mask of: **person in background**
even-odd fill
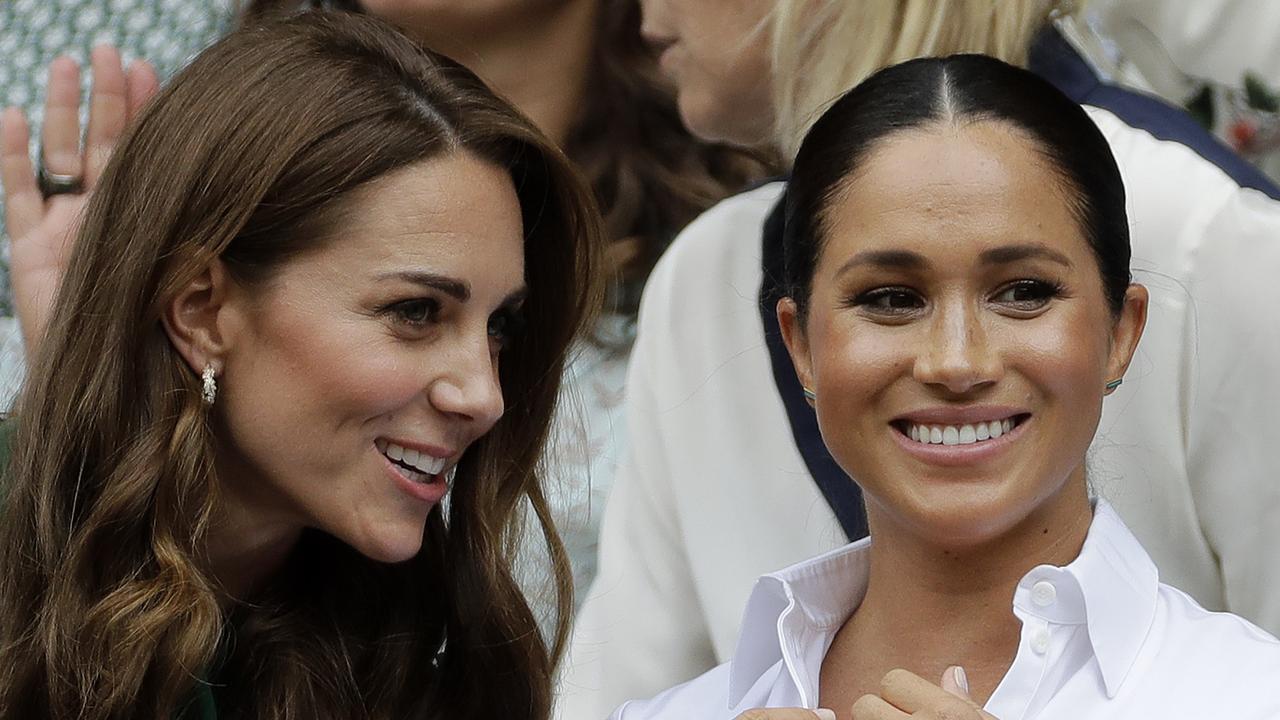
[[[577,586],[586,587],[594,575],[598,525],[624,435],[621,413],[625,377],[640,292],[655,262],[678,230],[705,208],[763,174],[765,165],[751,153],[697,141],[682,127],[668,83],[659,75],[652,52],[639,35],[639,8],[634,3],[576,0],[550,3],[512,0],[423,4],[406,0],[303,2],[292,0],[252,0],[243,7],[245,21],[312,7],[367,13],[390,21],[414,39],[459,60],[517,106],[565,151],[589,182],[606,219],[609,242],[606,271],[612,280],[596,328],[577,348],[567,374],[549,455],[548,494],[572,561]],[[28,341],[33,343],[65,257],[65,242],[68,224],[55,210],[72,200],[57,195],[25,212],[17,225],[32,230],[14,234],[15,262],[25,267],[14,290]],[[84,161],[90,167],[106,153],[95,149]],[[77,126],[58,130],[59,137],[77,138]],[[550,593],[544,610],[553,607],[554,587],[543,586]],[[85,172],[85,188],[92,187],[93,173]],[[531,591],[541,581],[530,576]]]
[[[1280,557],[1271,551],[1280,521],[1280,486],[1273,480],[1280,447],[1266,432],[1280,379],[1280,326],[1253,322],[1257,308],[1280,306],[1280,287],[1272,281],[1280,260],[1280,190],[1173,107],[1104,83],[1050,21],[1071,24],[1063,10],[1042,1],[943,3],[897,0],[849,3],[832,0],[645,0],[644,30],[676,84],[682,117],[702,137],[793,153],[810,124],[831,101],[881,67],[920,56],[976,51],[1029,67],[1086,108],[1111,145],[1128,190],[1134,271],[1151,293],[1146,335],[1131,368],[1103,412],[1090,457],[1092,484],[1116,509],[1161,569],[1161,579],[1190,593],[1203,607],[1233,611],[1272,631],[1280,629]],[[780,296],[783,183],[774,183],[723,202],[690,225],[659,264],[646,290],[628,384],[628,458],[619,471],[602,526],[599,574],[578,616],[561,687],[560,718],[601,718],[626,699],[649,696],[732,658],[737,642],[737,626],[756,578],[868,534],[861,492],[830,455],[783,344],[774,309]]]
[[[1085,457],[1104,404],[1112,401],[1142,335],[1149,293],[1132,281],[1124,186],[1107,141],[1081,108],[1036,75],[978,54],[912,60],[880,71],[835,103],[810,130],[796,156],[785,205],[783,297],[775,308],[784,341],[832,456],[865,493],[870,537],[762,578],[750,601],[733,661],[647,702],[626,703],[613,719],[786,717],[784,711],[750,712],[755,708],[826,708],[838,718],[855,720],[1134,717],[1270,719],[1280,713],[1280,642],[1237,616],[1209,612],[1158,579],[1157,568],[1105,500],[1090,498]]]
[[[553,528],[544,529],[560,591],[556,637],[546,642],[514,578],[512,546],[526,501],[546,516],[538,469],[570,347],[596,310],[603,227],[588,189],[553,143],[465,68],[423,49],[382,21],[347,14],[313,13],[234,32],[203,53],[146,107],[121,140],[94,189],[16,414],[4,428],[13,435],[3,473],[0,524],[0,716],[16,718],[307,718],[548,717],[552,675],[569,620],[569,572]],[[9,191],[34,194],[34,182]]]

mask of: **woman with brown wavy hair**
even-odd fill
[[[661,77],[653,53],[641,40],[638,4],[597,0],[499,0],[423,3],[412,0],[244,0],[246,20],[313,7],[364,13],[390,21],[411,37],[462,62],[521,110],[568,155],[589,183],[606,220],[608,244],[605,263],[611,280],[589,342],[580,343],[565,379],[565,401],[552,433],[553,470],[548,490],[574,568],[576,585],[584,588],[594,575],[598,523],[622,444],[622,398],[640,292],[656,262],[677,231],[705,209],[762,174],[764,164],[745,152],[696,140],[683,126],[668,82]],[[72,212],[81,195],[58,194],[47,204],[6,207],[12,242],[14,299],[29,348],[34,347],[59,276]],[[64,147],[66,138],[79,138],[75,108],[47,114],[45,129],[45,154],[51,158],[83,158],[83,188],[92,189],[98,163],[130,112],[123,105],[113,116],[110,93],[95,90],[91,106],[87,148]],[[121,69],[96,59],[94,82],[117,73],[117,89],[128,87],[132,108],[147,90],[127,81]],[[14,157],[26,147],[26,134],[12,142]],[[69,94],[53,92],[60,77],[51,74],[51,98]]]
[[[615,469],[626,449],[623,444],[625,381],[640,294],[655,264],[678,231],[704,210],[764,174],[764,165],[745,151],[697,140],[683,127],[669,82],[661,75],[653,52],[641,39],[639,4],[609,0],[450,0],[426,3],[415,0],[246,0],[246,14],[251,17],[308,7],[324,7],[371,14],[393,22],[407,34],[467,65],[529,117],[564,150],[591,185],[606,222],[610,243],[605,262],[611,281],[601,317],[588,341],[578,348],[565,380],[565,400],[553,431],[548,493],[574,569],[575,587],[584,591],[595,575],[598,527]]]
[[[535,472],[552,417],[567,349],[598,303],[592,280],[601,231],[590,194],[552,144],[464,68],[423,50],[379,21],[350,15],[309,14],[233,33],[200,56],[148,107],[121,142],[94,192],[18,411],[0,514],[0,718],[544,718],[549,714],[551,676],[565,632],[568,570]],[[561,590],[559,631],[549,649],[512,575],[517,509],[528,501],[537,512]]]

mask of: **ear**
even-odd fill
[[[812,379],[812,362],[810,354],[807,334],[803,326],[796,303],[789,296],[778,300],[776,311],[783,340],[790,356],[798,378],[803,388],[815,390]]]
[[[177,294],[164,310],[162,320],[165,330],[171,341],[193,372],[199,375],[207,364],[213,364],[216,372],[220,372],[228,345],[225,327],[232,281],[221,260],[216,259]]]
[[[1106,381],[1112,381],[1123,377],[1133,357],[1145,326],[1149,299],[1148,290],[1143,286],[1135,283],[1128,286],[1119,316],[1112,329],[1110,350],[1107,365]]]

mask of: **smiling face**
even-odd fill
[[[747,148],[772,143],[773,119],[770,75],[768,18],[776,0],[641,0],[644,36],[660,53],[660,67],[676,86],[678,103],[683,122],[692,133],[706,140],[726,142]]]
[[[1016,528],[1087,510],[1083,459],[1097,427],[1106,382],[1122,376],[1143,326],[1145,291],[1132,285],[1118,320],[1109,309],[1097,263],[1066,200],[1065,184],[1022,133],[1007,124],[983,121],[962,126],[938,125],[888,136],[871,149],[856,175],[829,203],[805,321],[788,299],[778,311],[801,381],[815,392],[819,426],[833,456],[864,490],[873,527],[897,527],[937,544],[964,546],[990,541]]]
[[[372,559],[403,561],[419,551],[426,517],[446,491],[445,475],[468,445],[491,428],[504,411],[497,371],[500,347],[524,290],[522,219],[512,181],[505,171],[463,153],[424,161],[375,180],[348,198],[330,242],[285,264],[263,290],[233,286],[218,325],[227,341],[215,410],[222,430],[218,467],[226,498],[258,528],[314,527],[331,534]]]

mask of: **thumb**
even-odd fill
[[[952,694],[971,702],[972,701],[969,695],[969,687],[966,673],[962,666],[950,666],[943,674],[940,685],[943,689]]]

